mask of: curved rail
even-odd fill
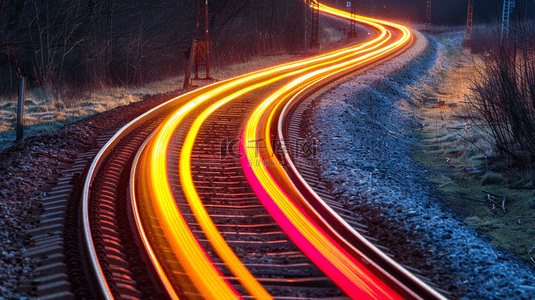
[[[283,119],[288,107],[294,101],[309,95],[331,81],[339,77],[348,69],[362,64],[355,63],[336,72],[333,68],[309,74],[283,87],[260,105],[250,118],[244,130],[241,147],[243,164],[249,179],[271,214],[278,217],[278,222],[285,224],[284,228],[310,256],[315,257],[317,264],[323,264],[323,270],[331,276],[352,297],[359,297],[396,298],[395,294],[388,291],[392,286],[401,297],[418,299],[421,297],[443,299],[441,295],[384,254],[360,235],[321,200],[300,175],[289,156],[282,130]],[[351,264],[351,257],[358,257],[373,270],[372,274],[350,277],[346,280],[340,280],[341,270]],[[272,124],[279,108],[287,100],[279,119],[277,131],[284,155],[282,164],[276,156],[271,139]],[[380,263],[389,267],[388,273],[364,255],[337,232],[342,232],[370,254],[375,256]],[[245,142],[265,140],[265,150],[257,147],[246,147]],[[342,249],[332,246],[329,251],[329,238],[341,245]],[[388,285],[378,288],[382,283],[372,275],[380,276]],[[410,288],[390,275],[395,272]],[[339,257],[340,261],[336,263],[328,258]],[[404,44],[400,43],[392,45],[392,50]],[[350,276],[359,272],[348,270]],[[350,256],[346,258],[343,254],[344,249]],[[344,15],[344,12],[334,11],[335,14]],[[405,34],[405,40],[409,39],[411,34]],[[311,82],[303,87],[302,82]],[[387,22],[377,21],[385,26]],[[404,32],[408,32],[403,28],[398,26]],[[283,166],[287,166],[288,174]],[[357,261],[352,262],[360,266]],[[323,248],[324,252],[317,250]]]
[[[88,172],[84,186],[82,196],[82,216],[81,220],[82,226],[82,239],[84,244],[91,276],[96,283],[96,292],[100,299],[114,299],[111,291],[101,267],[91,232],[91,223],[89,217],[89,199],[91,195],[91,190],[98,170],[114,147],[125,137],[141,124],[143,124],[163,111],[172,107],[179,98],[184,97],[192,97],[210,88],[206,87],[199,90],[190,92],[182,96],[175,98],[152,109],[146,113],[133,120],[119,130],[100,150],[93,161]],[[215,85],[221,84],[217,82]]]
[[[397,263],[365,238],[350,225],[327,204],[313,189],[302,176],[294,163],[285,141],[289,140],[284,131],[283,125],[286,118],[291,118],[291,106],[298,105],[296,102],[300,102],[311,93],[304,89],[285,103],[283,108],[278,116],[277,129],[277,135],[281,144],[281,150],[283,151],[282,164],[284,167],[284,174],[293,185],[306,200],[303,204],[310,213],[315,215],[314,217],[329,225],[322,225],[325,227],[330,227],[334,230],[333,235],[344,244],[346,249],[356,257],[360,257],[362,260],[367,262],[375,272],[387,272],[381,275],[391,281],[411,288],[405,292],[414,291],[418,291],[413,296],[429,297],[439,299],[444,299],[444,297]],[[392,278],[390,274],[397,274]],[[309,87],[313,89],[313,83]],[[267,124],[266,127],[268,127],[273,124]]]
[[[244,141],[261,138],[269,142],[274,120],[279,117],[278,133],[282,136],[281,123],[290,105],[328,83],[402,51],[410,42],[410,31],[400,25],[359,16],[356,20],[377,30],[377,37],[365,43],[311,58],[255,72],[210,85],[178,97],[155,108],[125,126],[102,148],[92,164],[84,187],[82,221],[83,235],[90,267],[99,289],[99,298],[110,299],[114,297],[99,261],[99,256],[93,242],[89,201],[94,175],[115,145],[141,124],[165,111],[174,110],[143,145],[135,157],[131,172],[130,187],[131,208],[140,238],[160,284],[172,299],[187,297],[202,297],[210,299],[242,299],[241,295],[222,274],[193,233],[175,201],[169,180],[169,162],[167,156],[171,148],[171,140],[176,131],[186,125],[190,126],[183,143],[178,169],[182,190],[195,218],[220,258],[250,295],[257,299],[271,299],[270,295],[240,261],[220,234],[203,205],[192,178],[191,167],[191,155],[197,135],[203,123],[211,114],[239,97],[273,83],[285,85],[265,100],[253,114],[244,130],[240,152],[244,154],[243,166],[254,190],[265,202],[265,207],[275,207],[273,211],[284,212],[265,199],[282,198],[287,203],[285,207],[300,216],[296,219],[280,219],[287,213],[273,215],[296,244],[314,246],[301,248],[350,297],[401,298],[419,299],[419,295],[390,275],[375,261],[367,258],[352,243],[357,240],[413,284],[422,288],[433,299],[442,297],[368,243],[321,200],[300,176],[286,152],[283,159],[290,165],[285,169],[274,166],[257,168],[251,162],[258,153],[263,154],[262,163],[267,161],[265,151],[256,152],[245,146]],[[171,274],[167,259],[152,248],[158,239],[169,247],[170,251],[162,251],[174,258],[180,274]],[[346,13],[320,5],[320,11],[348,19]],[[154,241],[148,231],[155,228],[163,234]],[[384,26],[397,29],[398,40]],[[141,206],[151,212],[145,215],[138,210]],[[374,279],[362,281],[362,274]],[[371,265],[373,271],[366,270],[365,265]],[[191,126],[189,120],[194,114],[195,118]],[[397,284],[393,289],[387,284]],[[281,113],[277,118],[273,112]]]
[[[189,114],[200,106],[213,102],[208,111],[212,111],[217,108],[250,91],[274,82],[353,57],[372,51],[382,45],[390,39],[391,35],[384,27],[368,21],[361,21],[380,31],[380,35],[371,41],[355,47],[351,47],[316,57],[254,73],[230,82],[192,100],[176,112],[163,124],[155,135],[148,148],[147,155],[152,158],[145,163],[141,164],[138,174],[142,174],[150,183],[145,186],[141,186],[140,194],[151,196],[144,199],[137,199],[146,202],[150,202],[156,213],[164,233],[172,248],[177,258],[201,293],[207,298],[224,297],[230,299],[239,297],[229,283],[221,279],[219,272],[202,248],[195,240],[187,224],[176,206],[168,181],[168,176],[160,176],[167,173],[168,167],[166,157],[171,136],[184,121]],[[210,241],[223,260],[230,266],[234,274],[250,293],[260,298],[266,297],[256,280],[250,276],[229,249],[225,242],[220,239],[210,220],[202,210],[202,205],[195,195],[195,188],[188,180],[188,175],[184,168],[180,168],[181,180],[185,180],[182,187],[191,206],[198,209],[193,211],[199,223],[207,232],[212,233]],[[182,153],[189,152],[187,148],[196,135],[192,132],[186,140]],[[187,160],[181,159],[181,166],[187,167]]]
[[[242,155],[242,163],[248,179],[257,194],[270,213],[298,246],[342,289],[352,298],[367,297],[377,299],[389,299],[418,298],[408,289],[400,289],[406,293],[399,294],[389,286],[395,281],[386,282],[378,277],[374,272],[370,272],[368,267],[357,260],[356,251],[350,252],[340,244],[339,236],[332,228],[313,211],[304,211],[303,207],[308,205],[306,200],[295,187],[284,172],[280,161],[275,157],[271,140],[271,122],[274,114],[267,114],[277,104],[290,97],[304,88],[324,85],[332,80],[355,70],[380,57],[399,49],[410,40],[410,32],[401,26],[397,26],[403,33],[403,37],[394,43],[348,61],[315,71],[302,76],[291,82],[274,93],[267,99],[253,112],[244,129],[240,149]],[[261,149],[247,145],[248,141],[266,141],[266,149]]]

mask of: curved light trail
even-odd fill
[[[273,106],[287,99],[307,86],[318,84],[323,80],[333,77],[349,68],[355,68],[369,61],[393,51],[407,43],[410,39],[410,31],[399,26],[404,35],[401,39],[391,45],[374,51],[346,62],[315,71],[298,78],[277,91],[267,99],[253,112],[246,125],[243,132],[240,148],[242,155],[242,163],[248,179],[256,193],[264,205],[277,222],[303,252],[343,290],[353,299],[367,298],[372,299],[404,299],[395,292],[342,248],[306,214],[300,206],[304,204],[303,198],[291,184],[290,179],[284,182],[276,181],[270,169],[285,175],[281,163],[274,154],[270,134],[274,113],[268,114],[270,110],[275,113]],[[256,141],[265,141],[266,150],[261,150]],[[247,143],[254,142],[256,146],[250,147]],[[283,187],[290,187],[290,192]],[[261,122],[266,119],[265,126]],[[264,132],[260,131],[263,126]]]
[[[335,77],[337,73],[345,71],[349,68],[354,68],[392,51],[404,44],[410,39],[410,32],[397,42],[387,47],[379,49],[346,62],[318,70],[299,77],[274,93],[255,110],[249,119],[245,127],[240,148],[244,169],[250,183],[264,205],[277,222],[303,252],[343,290],[352,298],[368,297],[372,299],[403,299],[347,253],[310,219],[289,195],[279,182],[276,182],[269,169],[282,169],[281,164],[275,156],[270,141],[270,132],[271,126],[265,126],[265,131],[260,133],[261,123],[267,113],[278,101],[282,101],[300,90],[311,82],[319,82],[330,77]],[[260,151],[259,147],[250,147],[246,143],[260,140],[266,140],[266,151]],[[267,123],[271,123],[274,114],[269,114]]]
[[[367,298],[372,299],[401,299],[398,295],[378,279],[334,241],[297,203],[298,192],[287,182],[277,182],[271,172],[277,170],[279,162],[266,157],[266,152],[253,148],[247,148],[245,142],[264,138],[269,142],[269,125],[273,120],[272,107],[289,99],[303,88],[327,82],[387,56],[410,42],[410,31],[405,27],[389,22],[359,16],[355,20],[378,31],[377,37],[365,43],[335,51],[326,54],[248,74],[203,88],[201,92],[192,92],[176,98],[171,101],[188,99],[187,103],[174,112],[155,132],[141,155],[136,173],[140,178],[135,185],[135,201],[144,203],[153,209],[158,223],[175,255],[200,294],[206,299],[241,299],[241,297],[228,281],[224,279],[195,237],[181,213],[173,196],[168,178],[169,174],[168,156],[170,141],[177,128],[183,124],[186,117],[194,113],[195,119],[183,143],[178,167],[182,189],[190,207],[207,238],[217,253],[246,290],[256,299],[270,299],[272,298],[243,265],[222,237],[204,207],[193,182],[191,170],[191,155],[197,135],[204,121],[216,110],[242,95],[275,82],[283,82],[284,86],[263,101],[249,118],[243,132],[241,146],[243,168],[255,192],[278,223],[307,256],[353,299]],[[344,18],[350,18],[348,13],[320,5],[320,11]],[[392,33],[383,26],[392,27],[401,32],[401,36],[393,41]],[[137,218],[138,227],[142,232],[146,227],[142,223],[151,221]],[[150,251],[152,261],[158,266],[164,263]],[[160,278],[166,275],[160,266],[159,270]],[[169,283],[168,278],[162,281]]]

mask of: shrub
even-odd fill
[[[482,62],[477,68],[477,74],[471,85],[472,95],[469,100],[469,112],[471,119],[490,135],[497,151],[519,162],[531,162],[535,156],[535,35],[530,26],[522,24],[510,31],[510,37],[501,42],[497,37],[497,45],[487,51],[486,55],[482,57]]]

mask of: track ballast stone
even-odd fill
[[[533,267],[514,257],[495,248],[472,228],[464,224],[461,219],[442,203],[441,196],[426,179],[429,172],[414,161],[412,152],[418,150],[419,141],[414,131],[417,127],[415,105],[411,101],[413,91],[440,80],[442,71],[448,69],[451,62],[445,46],[432,37],[427,37],[429,44],[423,53],[418,53],[418,48],[422,48],[421,35],[417,35],[420,41],[407,53],[374,69],[357,76],[350,81],[321,95],[308,111],[310,121],[306,127],[309,139],[317,139],[317,151],[316,158],[322,171],[321,177],[347,209],[353,210],[369,228],[371,236],[395,252],[397,261],[421,269],[425,275],[444,289],[452,292],[454,299],[535,299],[535,279]]]
[[[35,296],[35,291],[33,287],[26,284],[41,276],[35,270],[35,262],[23,255],[31,245],[30,236],[26,232],[36,227],[39,222],[39,215],[42,211],[42,197],[46,197],[46,192],[57,184],[53,181],[60,177],[62,172],[58,167],[63,163],[72,163],[77,155],[96,147],[96,138],[101,134],[112,128],[131,120],[153,107],[166,101],[184,92],[184,89],[165,94],[145,95],[142,101],[119,107],[103,113],[85,118],[79,121],[64,127],[55,132],[47,133],[27,138],[0,152],[0,300],[7,299],[26,299],[30,296]]]

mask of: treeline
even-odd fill
[[[0,95],[8,95],[17,90],[19,74],[25,74],[33,78],[33,84],[44,86],[61,98],[70,99],[99,86],[117,86],[140,85],[147,82],[183,73],[187,62],[185,53],[195,35],[198,0],[0,0]],[[278,0],[259,1],[247,0],[209,0],[209,22],[211,38],[214,44],[214,56],[219,64],[230,63],[235,57],[242,58],[277,48],[300,47],[303,36],[304,3],[298,1]]]

